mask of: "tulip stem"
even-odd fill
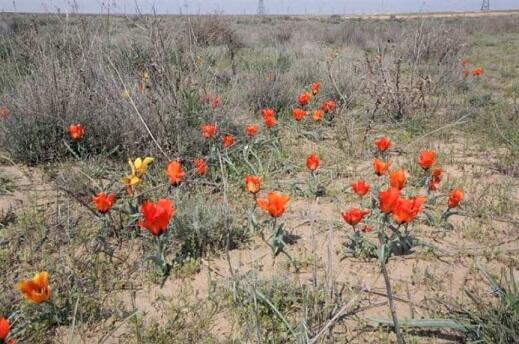
[[[385,259],[382,259],[380,264],[381,266],[381,271],[383,275],[385,283],[386,289],[387,294],[389,302],[390,310],[394,326],[395,333],[397,338],[397,344],[405,344],[405,341],[400,331],[400,327],[396,313],[392,292],[389,276],[386,268],[386,264]]]
[[[391,254],[391,251],[387,252],[387,257],[386,254],[386,250],[380,250],[385,255],[379,258],[381,272],[383,275],[385,283],[386,291],[388,297],[390,310],[393,322],[398,344],[405,344],[405,342],[400,331],[400,327],[396,313],[392,291],[389,277],[386,266],[386,262]],[[384,231],[384,226],[389,226],[393,230],[389,224],[388,214],[383,214],[382,222],[379,227],[378,236],[379,242],[381,246],[385,245],[387,249],[391,249],[387,242],[387,238]]]

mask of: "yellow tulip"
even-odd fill
[[[134,175],[138,177],[140,177],[146,173],[148,166],[152,163],[154,159],[150,157],[145,157],[144,159],[138,158],[133,162],[130,159],[129,163],[132,170],[132,175]]]
[[[142,180],[138,177],[132,174],[133,175],[126,176],[121,179],[121,183],[127,186],[134,186],[140,183],[141,181]]]
[[[44,271],[38,273],[31,279],[18,282],[17,287],[25,298],[27,300],[33,303],[37,303],[38,304],[47,301],[51,295],[51,291],[49,285],[48,277],[48,273]]]

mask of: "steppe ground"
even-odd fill
[[[0,314],[12,320],[12,337],[21,343],[387,343],[397,341],[391,323],[386,290],[377,260],[363,255],[344,257],[344,245],[352,231],[339,214],[352,206],[370,206],[352,193],[350,183],[361,178],[373,184],[380,180],[372,173],[373,139],[384,135],[392,140],[390,155],[394,168],[404,168],[409,176],[409,188],[418,188],[417,154],[424,149],[435,150],[443,172],[436,205],[427,210],[437,219],[446,207],[446,195],[453,186],[463,188],[465,196],[458,214],[449,218],[449,225],[433,225],[421,216],[411,229],[421,243],[404,255],[393,255],[387,263],[398,315],[406,343],[502,342],[498,333],[519,334],[519,299],[516,288],[511,307],[503,306],[489,275],[504,286],[517,276],[519,259],[519,13],[484,16],[382,17],[359,18],[325,17],[216,17],[32,15],[0,14],[0,101],[1,113],[0,220]],[[124,194],[119,180],[128,172],[127,159],[154,156],[140,198],[173,198],[177,212],[170,229],[168,258],[174,262],[170,276],[163,280],[151,262],[142,261],[154,249],[150,234],[136,227],[131,214],[111,212],[114,232],[106,233],[106,226],[89,201],[100,188]],[[282,219],[288,234],[286,252],[274,258],[270,247],[249,226],[246,215],[253,201],[243,189],[243,176],[256,173],[264,179],[263,190],[276,190],[291,196]],[[180,159],[188,165],[193,158],[212,154],[198,129],[204,122],[217,122],[220,131],[236,136],[235,146],[221,160],[210,160],[210,173],[201,179],[189,169],[189,180],[178,187],[169,187],[163,171],[169,159]],[[338,108],[322,122],[296,122],[291,116],[298,94],[315,80],[322,84],[318,97],[335,100]],[[32,277],[37,271],[49,271],[53,306],[26,303],[15,286],[18,281]],[[476,326],[482,333],[437,326],[411,326],[416,319],[447,319]],[[311,193],[305,159],[312,152],[322,159],[317,178],[321,192]],[[245,153],[243,127],[251,122],[260,125],[254,156]],[[276,109],[279,128],[274,137],[262,125],[261,108]],[[82,123],[87,131],[79,146],[65,134],[70,123]],[[220,96],[221,104],[213,109],[204,105],[204,96]],[[481,75],[470,74],[477,67],[484,69]],[[268,219],[258,209],[258,220]]]

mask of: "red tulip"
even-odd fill
[[[282,216],[286,209],[286,205],[290,199],[288,195],[281,194],[276,192],[269,192],[266,199],[256,199],[256,202],[259,207],[269,213],[273,217],[278,217]]]
[[[310,87],[313,94],[314,95],[316,95],[319,91],[320,87],[320,83],[318,82],[315,82],[311,83]]]
[[[441,181],[442,168],[435,168],[432,173],[429,182],[428,187],[430,191],[436,191]]]
[[[269,108],[265,108],[261,110],[261,113],[263,117],[271,117],[276,115],[275,111],[273,109]]]
[[[202,136],[206,139],[213,139],[216,134],[217,130],[217,126],[214,124],[204,124],[206,125],[202,125],[200,129]]]
[[[376,175],[380,176],[386,173],[386,172],[389,168],[390,164],[390,161],[386,162],[376,159],[375,158],[372,162],[372,164],[374,171]]]
[[[256,176],[246,176],[244,180],[245,182],[245,189],[250,193],[255,194],[260,191],[261,187],[261,178]]]
[[[273,117],[265,117],[264,119],[264,123],[267,128],[271,128],[275,126],[277,122],[276,118],[272,116]]]
[[[302,106],[306,106],[310,101],[312,96],[312,94],[308,92],[303,92],[303,93],[299,95],[297,99],[299,104]]]
[[[292,114],[293,118],[297,121],[301,121],[306,116],[307,112],[304,110],[299,108],[295,108],[294,110],[293,108]]]
[[[418,163],[424,170],[427,170],[433,166],[436,162],[436,154],[434,151],[430,151],[426,150],[427,151],[421,151],[419,156]]]
[[[394,171],[389,173],[390,185],[393,187],[400,189],[400,190],[404,188],[406,181],[406,177],[405,172],[402,168],[402,170]]]
[[[208,170],[208,167],[204,159],[195,159],[193,162],[195,167],[196,173],[200,176],[202,176],[206,174]]]
[[[385,137],[382,137],[374,141],[375,146],[376,146],[379,151],[383,152],[390,148],[391,144],[390,140],[389,139]]]
[[[379,192],[379,207],[382,213],[391,213],[393,210],[400,197],[400,191],[398,188],[390,187],[385,191],[383,191]]]
[[[369,192],[370,186],[363,181],[365,180],[359,180],[355,182],[351,184],[351,186],[353,190],[358,196],[362,197],[366,195]]]
[[[352,208],[340,214],[342,215],[342,216],[345,222],[346,222],[352,226],[354,226],[361,222],[364,217],[371,212],[367,211],[364,211],[357,208]]]
[[[103,192],[101,192],[96,195],[92,197],[92,202],[95,206],[98,212],[99,212],[103,214],[109,212],[115,202],[116,198],[116,194],[110,194],[108,195]]]
[[[308,156],[306,161],[306,165],[309,170],[314,171],[320,166],[320,160],[318,156],[314,154],[312,154]]]
[[[8,343],[7,341],[7,337],[9,333],[10,329],[10,325],[7,319],[6,319],[2,317],[0,319],[0,343]]]
[[[454,188],[449,192],[448,207],[451,208],[457,207],[462,200],[464,196],[464,194],[462,190],[458,188]]]
[[[144,229],[147,229],[151,234],[155,236],[159,236],[167,231],[170,220],[175,214],[174,204],[172,200],[166,199],[159,199],[155,204],[150,201],[146,201],[142,204],[140,208],[141,214],[143,219],[139,221],[139,226]]]
[[[266,108],[261,111],[264,123],[267,128],[271,128],[275,126],[277,121],[276,122],[275,114],[274,110],[273,110],[269,108]]]
[[[422,206],[425,201],[425,197],[414,197],[410,199],[399,199],[396,203],[394,207],[392,212],[394,221],[398,224],[409,223],[413,221],[421,210]]]
[[[252,137],[256,135],[258,130],[258,126],[256,125],[249,125],[247,126],[246,127],[246,135],[250,137]]]
[[[326,113],[333,111],[336,107],[336,105],[335,101],[331,100],[329,100],[324,102],[323,102],[321,106],[321,110],[325,112]]]
[[[324,116],[324,112],[321,110],[314,110],[312,113],[312,117],[314,121],[321,121],[323,116]]]
[[[475,76],[479,76],[483,74],[483,72],[484,72],[482,67],[478,67],[474,69],[471,72],[472,75]]]
[[[79,141],[80,140],[84,137],[85,133],[85,131],[84,127],[80,124],[79,123],[77,124],[70,124],[68,128],[68,134],[71,139],[75,141]]]
[[[234,137],[231,135],[225,135],[224,137],[223,135],[222,141],[224,148],[228,148],[234,144]]]
[[[166,170],[166,174],[171,185],[177,185],[181,183],[185,175],[185,173],[180,162],[178,161],[171,161],[167,166]]]

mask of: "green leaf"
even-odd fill
[[[439,328],[459,330],[464,332],[468,330],[471,326],[467,324],[460,323],[454,320],[450,319],[411,319],[409,320],[399,320],[400,326],[410,328]],[[367,320],[371,321],[373,326],[377,326],[384,325],[393,326],[393,321],[389,319],[384,319],[372,317],[368,317]]]

